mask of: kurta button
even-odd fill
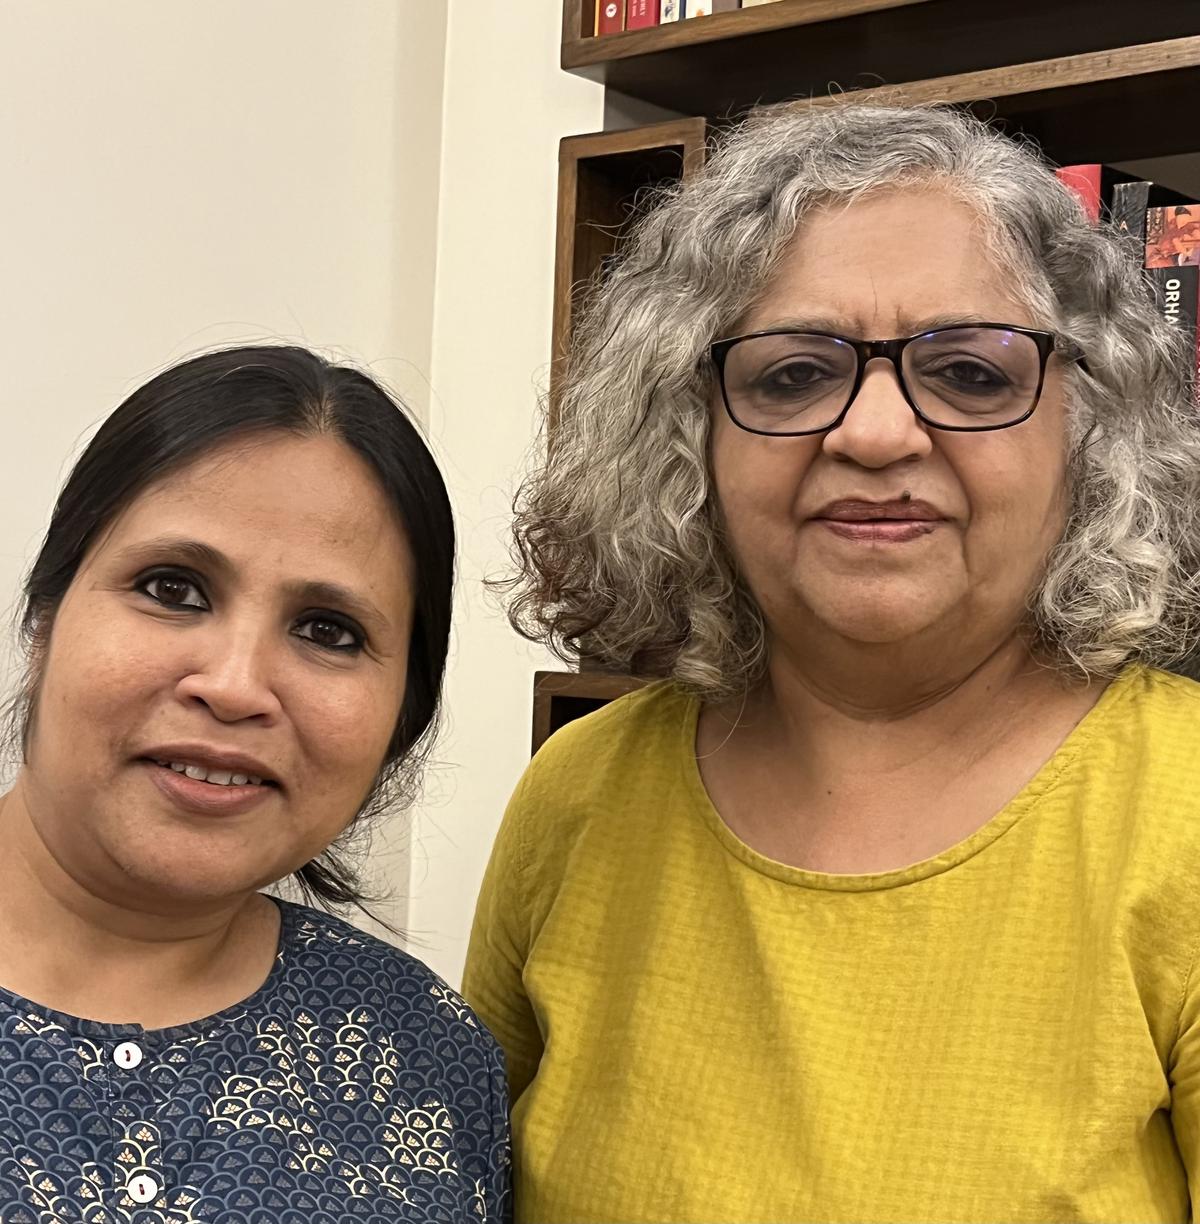
[[[123,1042],[117,1045],[113,1053],[113,1060],[120,1068],[132,1070],[137,1067],[143,1059],[143,1050],[134,1042]]]
[[[135,1203],[144,1204],[152,1202],[160,1193],[159,1183],[150,1175],[142,1173],[132,1178],[127,1185],[126,1190],[129,1196]]]

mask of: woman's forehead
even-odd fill
[[[1012,272],[997,258],[978,213],[950,194],[925,187],[873,195],[843,207],[819,209],[803,221],[745,319],[753,327],[797,325],[870,338],[910,334],[949,322],[996,321],[1031,324],[1027,310],[1015,296]]]
[[[321,580],[334,582],[366,569],[380,581],[409,585],[411,564],[408,544],[391,502],[369,465],[343,443],[325,436],[305,437],[278,435],[231,444],[202,456],[143,491],[113,523],[99,549],[125,551],[169,540],[189,540],[220,553],[233,567],[278,567],[296,578],[313,576],[306,571],[322,569]]]

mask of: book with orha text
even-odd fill
[[[1189,373],[1194,399],[1200,404],[1200,260],[1200,204],[1154,207],[1147,211],[1145,223],[1145,265],[1159,309],[1168,322],[1181,331],[1195,356]]]

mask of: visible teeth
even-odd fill
[[[225,770],[209,770],[198,765],[161,760],[155,763],[195,780],[205,781],[213,785],[231,785],[240,786],[250,784],[258,786],[263,785],[263,779],[259,776],[236,773]]]

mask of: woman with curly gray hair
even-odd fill
[[[703,172],[652,212],[582,318],[550,456],[518,503],[514,622],[529,635],[661,681],[557,733],[533,762],[508,809],[480,900],[465,991],[507,1049],[514,1102],[518,1220],[1180,1220],[1200,1201],[1200,791],[1194,779],[1200,687],[1167,671],[1194,648],[1200,557],[1200,434],[1183,386],[1180,342],[1157,316],[1120,237],[1092,225],[1037,154],[956,111],[840,105],[768,112],[733,134]]]

